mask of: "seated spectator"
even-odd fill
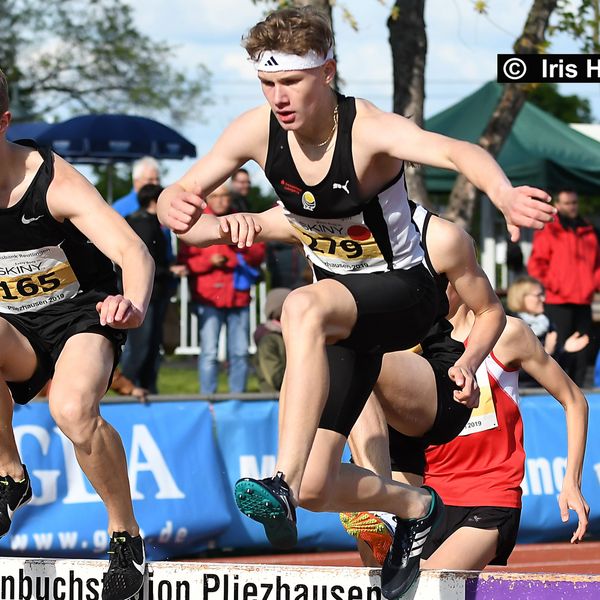
[[[217,391],[218,365],[218,345],[221,328],[225,324],[227,332],[227,355],[229,371],[229,392],[245,392],[248,369],[249,317],[250,293],[251,286],[261,275],[260,267],[265,255],[264,244],[256,243],[249,247],[241,248],[223,244],[203,248],[191,247],[181,243],[177,262],[186,267],[191,277],[190,285],[193,299],[198,312],[200,345],[199,366],[200,390],[207,395]],[[231,198],[229,190],[224,184],[208,195],[206,213],[222,216],[231,212]]]
[[[172,278],[167,241],[162,230],[156,214],[157,199],[163,189],[160,185],[147,184],[138,191],[139,209],[128,216],[126,220],[132,228],[145,243],[155,263],[155,269],[153,291],[144,322],[139,328],[130,330],[124,349],[121,363],[123,374],[137,386],[148,390],[153,394],[157,393],[157,381],[160,362],[160,350],[162,342],[162,331],[170,294],[170,286]]]
[[[261,392],[280,391],[285,370],[286,362],[285,346],[283,340],[280,318],[284,301],[290,292],[290,288],[273,288],[267,295],[265,304],[266,322],[258,326],[254,334],[254,339],[257,347],[256,356],[256,369]]]
[[[543,345],[545,352],[554,357],[562,365],[566,354],[578,352],[587,346],[589,342],[589,337],[576,332],[569,336],[562,347],[557,348],[557,333],[553,324],[544,312],[544,305],[545,293],[541,284],[537,279],[527,276],[518,279],[508,288],[507,297],[507,306],[513,315],[520,318],[527,323]],[[537,382],[525,374],[520,381],[521,387],[537,386]]]

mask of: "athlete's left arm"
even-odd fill
[[[497,354],[501,361],[503,346],[509,346],[509,352],[516,353],[520,359],[520,366],[553,396],[565,408],[567,432],[567,466],[561,491],[558,499],[562,521],[566,522],[569,518],[569,509],[576,511],[579,521],[570,541],[576,543],[582,540],[588,525],[589,507],[581,492],[582,474],[588,423],[588,405],[585,397],[577,385],[573,382],[552,357],[547,354],[530,327],[520,320],[509,317],[511,332],[507,332],[508,338],[502,335]]]
[[[489,153],[477,145],[423,130],[410,120],[395,114],[381,112],[372,119],[375,123],[370,133],[374,140],[381,140],[385,151],[392,157],[410,162],[429,165],[461,172],[468,180],[485,193],[503,214],[513,241],[517,241],[519,237],[519,227],[543,228],[544,224],[551,220],[556,211],[550,203],[551,197],[542,190],[530,186],[513,187],[499,165]]]
[[[431,257],[437,259],[436,264],[440,264],[449,281],[469,309],[473,312],[475,319],[465,352],[449,371],[449,375],[461,389],[454,394],[455,399],[465,403],[469,406],[476,405],[477,394],[473,403],[472,398],[476,389],[475,371],[490,352],[500,336],[506,323],[505,312],[485,273],[477,262],[472,238],[461,228],[438,217],[431,217],[428,232],[437,243],[429,245],[431,253],[437,253]]]
[[[83,176],[60,157],[55,156],[55,175],[47,195],[48,207],[53,217],[60,222],[67,219],[79,230],[106,256],[121,267],[123,280],[123,295],[109,296],[97,306],[101,324],[117,328],[136,328],[143,322],[152,290],[154,269],[154,264],[145,245],[123,218],[110,208],[97,191]]]

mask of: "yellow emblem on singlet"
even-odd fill
[[[313,211],[316,206],[316,199],[313,194],[309,191],[305,191],[302,196],[302,205],[305,210]]]

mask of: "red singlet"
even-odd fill
[[[464,435],[465,431],[477,430],[476,423],[481,420],[474,415],[462,434],[449,443],[438,446],[430,446],[426,452],[426,466],[424,483],[434,488],[441,496],[445,504],[456,506],[492,506],[521,508],[521,485],[524,475],[523,425],[518,405],[518,370],[507,369],[491,352],[478,371],[478,381],[481,391],[481,403],[491,396],[496,413],[497,427]]]

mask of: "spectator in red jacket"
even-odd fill
[[[241,249],[230,245],[216,245],[204,248],[192,247],[181,244],[177,262],[185,265],[190,273],[192,297],[198,308],[200,345],[199,368],[200,388],[203,393],[215,393],[217,388],[218,364],[218,345],[221,328],[225,323],[227,332],[227,355],[229,368],[228,377],[230,392],[245,392],[248,368],[250,286],[258,279],[265,251],[264,244],[256,243],[249,247]],[[231,213],[231,194],[226,185],[222,185],[208,196],[206,212],[220,216]]]
[[[594,292],[600,288],[600,248],[596,233],[592,225],[579,216],[578,196],[574,191],[564,190],[559,192],[555,203],[558,213],[554,222],[547,224],[543,230],[535,232],[532,252],[528,264],[528,273],[543,283],[546,293],[545,312],[555,326],[558,335],[557,344],[559,348],[563,347],[567,338],[575,332],[591,335],[591,304]],[[583,386],[588,360],[588,347],[570,355],[568,363],[564,363],[564,369],[578,386]]]

